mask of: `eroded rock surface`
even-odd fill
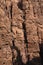
[[[42,52],[43,54],[42,48],[43,50],[43,0],[0,0],[0,65],[23,65],[21,64],[26,65],[42,65],[43,59],[41,59],[41,56],[43,56]]]

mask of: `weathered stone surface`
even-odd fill
[[[43,58],[42,60],[43,56],[43,0],[0,0],[0,65],[41,65]]]

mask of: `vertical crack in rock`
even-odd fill
[[[15,58],[14,53],[15,46],[14,45],[14,38],[12,41],[11,51],[12,49],[12,64],[15,65],[14,58]]]
[[[12,33],[12,20],[11,22],[11,28],[10,29]]]
[[[12,42],[13,46],[11,47],[12,51],[12,64],[15,65],[25,65],[23,64],[21,59],[22,59],[20,54],[20,50],[15,46],[14,41],[13,39]],[[15,57],[14,54],[14,49],[15,49],[17,53],[17,57],[15,61],[14,59]]]
[[[12,42],[13,46],[11,46],[12,54],[12,64],[14,65],[13,58],[14,60],[14,51],[13,53],[14,45],[14,40],[12,40]]]
[[[12,2],[10,8],[10,9],[11,21],[11,33],[12,31]]]
[[[12,2],[10,8],[11,20],[12,18]]]
[[[17,4],[19,9],[22,10],[23,14],[23,17],[22,17],[24,21],[23,21],[22,25],[24,33],[24,42],[26,45],[26,50],[27,48],[26,52],[28,53],[28,43],[26,30],[25,19],[25,10],[23,8],[23,0],[22,0]],[[29,59],[29,57],[27,55],[28,61]],[[27,65],[29,61],[26,63],[26,65]]]
[[[24,32],[24,41],[26,44],[26,50],[27,48],[26,52],[28,53],[28,44],[27,35],[26,30],[25,19],[25,13],[23,17],[24,21],[22,24]],[[27,65],[29,65],[29,56],[27,55],[28,60],[26,64]]]
[[[21,59],[22,59],[20,55],[20,50],[17,50],[19,49],[15,46],[14,42],[15,43],[13,38],[12,42],[13,46],[11,47],[12,51],[12,64],[15,65],[22,65],[23,64]],[[18,6],[22,11],[22,3],[20,1],[18,4]],[[14,49],[15,49],[17,53],[17,57],[15,61],[14,59],[15,57],[14,54]],[[11,17],[11,21],[12,19],[12,5],[11,3],[10,11]],[[13,32],[12,29],[12,20],[11,23],[11,32]]]
[[[12,64],[14,65],[14,60],[15,56],[14,55],[14,51],[13,51],[15,47],[14,48],[14,39],[12,39],[12,44],[13,46],[11,46],[12,54]],[[10,29],[12,33],[12,2],[10,7],[10,11],[11,23],[11,29]]]
[[[24,41],[26,44],[27,49],[28,47],[28,43],[26,31],[25,23],[23,22],[22,26],[23,24],[24,36],[25,40]]]
[[[23,14],[24,14],[23,17],[24,20],[22,24],[24,32],[24,43],[26,43],[26,50],[27,48],[26,52],[28,53],[28,43],[26,30],[25,19],[25,15],[26,17],[25,13],[26,14],[24,9],[23,8],[23,0],[20,0],[22,1],[18,3],[18,8],[22,10]],[[27,65],[29,61],[29,56],[27,56],[28,60]]]
[[[23,17],[22,17],[24,21],[23,20],[22,27],[23,27],[23,31],[24,31],[24,42],[26,44],[26,47],[27,48],[26,51],[28,53],[28,41],[27,42],[26,25],[25,25],[25,11],[23,10],[23,0],[21,0],[20,2],[19,1],[17,5],[19,9],[22,10],[22,11],[24,15],[23,15]],[[22,64],[24,65],[24,63],[22,62],[22,59],[20,55],[20,53],[18,57],[20,60],[18,62],[21,62],[19,63],[20,65],[22,65]],[[28,56],[26,55],[26,56]],[[21,63],[21,64],[20,63]]]
[[[40,4],[39,2],[40,7],[41,15],[43,15],[43,10],[42,12],[43,6],[41,4],[41,0],[39,0]]]

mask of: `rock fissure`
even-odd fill
[[[43,65],[43,1],[41,0],[0,0],[0,65]]]

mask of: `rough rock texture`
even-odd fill
[[[0,65],[39,65],[43,65],[42,63],[43,61],[42,57],[43,59],[43,50],[42,52],[43,48],[43,0],[0,0]]]

